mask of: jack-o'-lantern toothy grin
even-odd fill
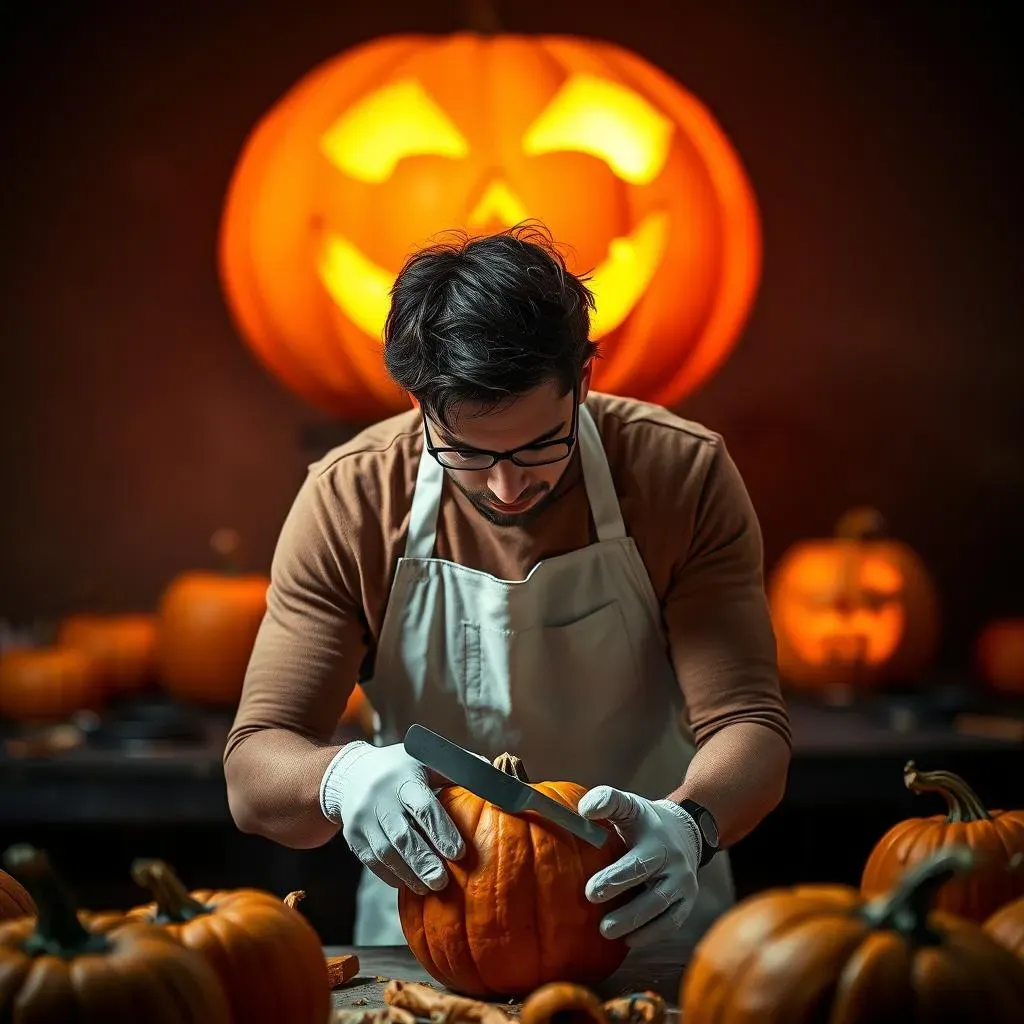
[[[592,272],[588,285],[595,294],[596,308],[591,318],[591,337],[596,340],[618,327],[632,310],[647,288],[660,262],[667,235],[667,216],[663,213],[654,213],[647,216],[629,235],[612,239],[606,259]],[[384,325],[395,275],[374,263],[351,241],[338,233],[327,232],[317,267],[322,283],[343,313],[371,337],[379,337]],[[503,217],[502,221],[509,225],[516,222]]]

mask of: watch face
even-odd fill
[[[700,816],[700,828],[710,845],[717,847],[719,843],[719,836],[717,828],[713,818],[709,813],[705,811]]]

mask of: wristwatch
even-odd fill
[[[688,799],[680,801],[679,806],[690,814],[697,826],[701,839],[701,849],[698,867],[703,869],[720,849],[718,826],[713,816],[709,810],[695,801]]]

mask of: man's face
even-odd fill
[[[450,432],[445,430],[432,419],[428,419],[431,441],[435,446],[503,452],[544,441],[565,437],[571,431],[573,418],[573,392],[561,396],[556,382],[548,382],[495,409],[467,403],[459,408]],[[460,470],[446,467],[445,472],[486,519],[498,526],[524,525],[536,518],[551,499],[553,490],[570,463],[570,457],[559,462],[537,466],[521,466],[505,459],[485,470]],[[585,375],[579,390],[579,402],[585,401],[590,375]]]

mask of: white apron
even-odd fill
[[[600,434],[585,404],[580,406],[579,443],[583,477],[597,536],[595,544],[538,563],[523,581],[509,581],[432,556],[445,470],[425,450],[420,458],[404,557],[399,559],[383,623],[372,677],[363,687],[378,716],[377,745],[401,742],[408,725],[417,722],[490,759],[505,751],[520,755],[531,780],[572,780],[588,788],[604,783],[657,800],[679,786],[694,750],[677,725],[683,697],[669,659],[658,601],[634,541],[627,536]],[[397,912],[397,891],[364,868],[357,893],[354,941],[358,945],[406,945]],[[701,873],[697,904],[673,945],[685,952],[735,899],[728,855],[721,851]]]

